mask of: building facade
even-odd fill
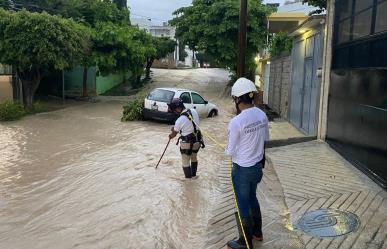
[[[154,25],[150,19],[140,18],[131,18],[132,25],[137,25],[141,29],[146,30],[150,34],[155,37],[169,37],[170,39],[175,40],[177,44],[175,48],[175,51],[163,59],[154,61],[153,67],[158,68],[177,68],[179,61],[179,49],[178,42],[175,37],[176,28],[169,26],[167,22],[165,22],[161,25]]]
[[[284,98],[278,95],[274,95],[274,92],[277,92],[284,88],[286,90],[286,81],[289,81],[289,77],[285,76],[283,77],[279,75],[283,72],[287,74],[289,70],[287,60],[288,60],[287,55],[282,58],[272,58],[267,49],[259,52],[259,61],[257,61],[258,67],[262,69],[257,71],[256,79],[256,83],[263,95],[263,102],[273,109],[284,118],[288,119],[287,110],[288,108],[287,101],[282,101],[277,98]],[[300,2],[290,2],[278,7],[276,12],[272,13],[267,19],[267,27],[270,33],[273,35],[280,32],[288,33],[294,31],[301,24],[309,18],[309,13],[316,10],[316,8]],[[272,75],[276,77],[275,79],[271,79]],[[268,100],[274,97],[275,99]]]
[[[320,98],[320,89],[323,48],[325,20],[325,15],[314,15],[309,18],[290,34],[290,37],[293,37],[293,46],[291,58],[292,62],[291,83],[289,91],[290,100],[289,107],[289,121],[306,135],[313,136],[317,136]]]
[[[324,66],[323,86],[321,90],[324,94],[320,111],[320,138],[324,139],[343,156],[385,188],[387,187],[387,60],[387,0],[336,0],[328,6],[329,19],[326,32],[328,36],[325,46],[327,50]]]

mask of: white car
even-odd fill
[[[200,117],[213,117],[218,115],[218,110],[217,106],[207,101],[198,93],[194,91],[185,89],[169,88],[157,88],[151,91],[144,101],[143,116],[146,119],[153,119],[165,121],[173,122],[177,119],[177,115],[169,110],[168,105],[171,102],[173,98],[181,98],[183,101],[186,108],[191,109],[195,109],[198,113]]]

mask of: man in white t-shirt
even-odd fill
[[[240,78],[235,83],[232,89],[232,94],[237,110],[240,110],[240,114],[233,118],[229,124],[228,135],[228,142],[226,150],[226,154],[232,157],[233,166],[232,171],[232,179],[237,201],[242,224],[237,221],[239,227],[243,227],[246,236],[247,242],[241,232],[238,240],[229,241],[227,244],[230,249],[245,249],[249,243],[249,248],[253,249],[252,239],[263,241],[262,226],[262,220],[260,206],[256,196],[257,185],[261,181],[263,174],[262,169],[264,165],[265,155],[264,156],[265,142],[269,140],[269,129],[267,116],[263,111],[253,105],[254,93],[257,91],[254,83],[248,79]]]
[[[184,173],[186,178],[195,178],[196,176],[198,165],[197,154],[202,144],[203,149],[205,144],[203,144],[200,131],[198,126],[200,121],[198,113],[193,109],[185,109],[183,102],[180,98],[177,98],[172,100],[170,104],[168,105],[170,109],[179,115],[179,117],[176,121],[174,126],[171,131],[169,138],[173,139],[179,132],[181,135],[178,142],[178,144],[180,140],[180,150],[182,157],[182,165]]]

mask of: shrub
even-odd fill
[[[33,106],[34,106],[33,111],[33,113],[38,113],[47,112],[48,110],[48,108],[46,104],[45,103],[40,101],[36,101]]]
[[[121,121],[132,121],[141,120],[142,118],[142,112],[145,94],[146,93],[141,93],[137,95],[135,99],[131,101],[123,107],[123,116],[121,119]]]
[[[271,43],[271,45],[269,51],[272,57],[273,56],[279,56],[284,53],[290,53],[292,49],[293,44],[292,43],[292,39],[285,33],[279,32],[281,33],[276,34],[273,39]]]
[[[7,101],[0,103],[0,121],[10,121],[17,120],[23,117],[26,113],[22,104],[15,102],[10,101]]]

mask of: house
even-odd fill
[[[132,25],[137,25],[139,28],[144,30],[153,36],[158,37],[168,37],[176,41],[177,44],[174,52],[161,60],[155,60],[152,67],[157,68],[177,68],[179,61],[179,49],[178,42],[175,37],[175,27],[169,26],[167,22],[165,22],[161,25],[155,25],[150,18],[146,19],[147,18],[131,18]]]
[[[329,2],[327,13],[326,43],[324,45],[325,53],[322,73],[320,111],[318,137],[326,141],[336,150],[354,165],[364,172],[383,187],[387,189],[387,56],[387,1],[359,0],[338,0]]]
[[[168,37],[173,40],[175,40],[177,44],[176,43],[175,51],[171,54],[166,57],[168,58],[164,58],[160,60],[155,60],[153,64],[154,69],[155,68],[177,68],[179,61],[179,49],[178,42],[175,37],[175,33],[176,31],[175,27],[169,26],[167,22],[162,22],[164,23],[160,26],[156,25],[151,26],[150,25],[149,32],[152,36],[159,37]]]
[[[282,116],[287,116],[286,112],[281,112],[281,110],[274,102],[278,102],[278,99],[275,101],[273,99],[269,100],[270,95],[273,97],[274,86],[272,85],[270,90],[270,83],[276,80],[282,82],[282,78],[278,78],[270,80],[270,77],[285,70],[290,70],[290,65],[291,63],[289,55],[281,56],[282,57],[272,58],[267,49],[260,52],[256,59],[258,67],[256,78],[256,84],[263,93],[263,102],[269,106]],[[272,13],[267,19],[267,26],[270,33],[274,35],[277,33],[282,32],[287,33],[295,29],[309,17],[309,13],[317,9],[317,8],[298,2],[291,2],[278,7],[276,12]],[[284,76],[284,81],[290,81],[290,75]]]

